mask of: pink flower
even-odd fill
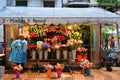
[[[20,65],[16,65],[18,66],[13,67],[13,71],[15,72],[23,70],[23,67]]]

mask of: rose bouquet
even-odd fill
[[[64,68],[64,64],[59,64],[58,62],[55,66],[55,70],[56,68],[58,78],[61,78],[61,74]]]
[[[19,72],[24,69],[23,68],[21,65],[16,65],[18,66],[14,66],[13,69],[14,72],[18,72],[19,70]]]
[[[23,68],[21,65],[17,65],[13,67],[13,70],[16,74],[16,78],[19,79],[20,79],[20,71],[24,69]]]
[[[92,66],[93,62],[92,64],[89,60],[85,59],[81,59],[80,66],[81,67],[85,68],[83,69],[88,68],[88,69],[92,68]]]
[[[55,66],[55,69],[58,71],[63,71],[64,68],[64,64],[57,63]]]
[[[80,67],[84,68],[83,69],[83,73],[86,75],[90,75],[90,69],[92,68],[93,62],[92,64],[89,60],[85,59],[82,59],[80,63]]]
[[[30,44],[29,47],[30,51],[31,49],[35,50],[37,47],[37,45],[35,44]]]

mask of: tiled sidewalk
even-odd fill
[[[85,76],[79,71],[73,71],[72,74],[65,72],[62,73],[62,77],[58,79],[57,77],[57,73],[56,72],[52,72],[52,74],[51,78],[48,78],[46,74],[47,73],[43,73],[33,72],[29,70],[24,73],[21,74],[21,80],[120,80],[120,68],[118,67],[113,67],[112,69],[114,70],[110,72],[105,70],[107,69],[106,68],[96,69],[91,69],[91,76]],[[15,78],[15,73],[11,73],[13,74],[6,74],[4,75],[4,79],[0,79],[3,80],[18,80],[16,79]]]

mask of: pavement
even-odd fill
[[[87,76],[84,74],[83,74],[82,70],[72,70],[72,72],[62,72],[61,78],[57,78],[57,72],[55,71],[53,71],[51,77],[49,78],[46,73],[38,73],[38,71],[33,71],[30,69],[26,71],[23,73],[21,73],[20,78],[21,79],[16,79],[16,77],[15,73],[11,71],[11,73],[10,73],[6,71],[5,72],[5,73],[2,79],[0,79],[1,80],[120,80],[120,67],[112,67],[112,71],[106,71],[106,68],[104,67],[99,68],[101,69],[92,69],[91,70],[90,69],[91,73],[89,76]]]

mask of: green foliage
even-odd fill
[[[97,0],[97,2],[104,3],[111,3],[115,0]]]
[[[88,42],[90,38],[90,26],[88,25],[81,25],[81,38],[83,42]]]
[[[111,31],[109,30],[114,31],[116,27],[114,24],[113,24],[109,25],[104,25],[102,28],[102,38],[103,40],[110,35],[109,34],[108,32]]]

